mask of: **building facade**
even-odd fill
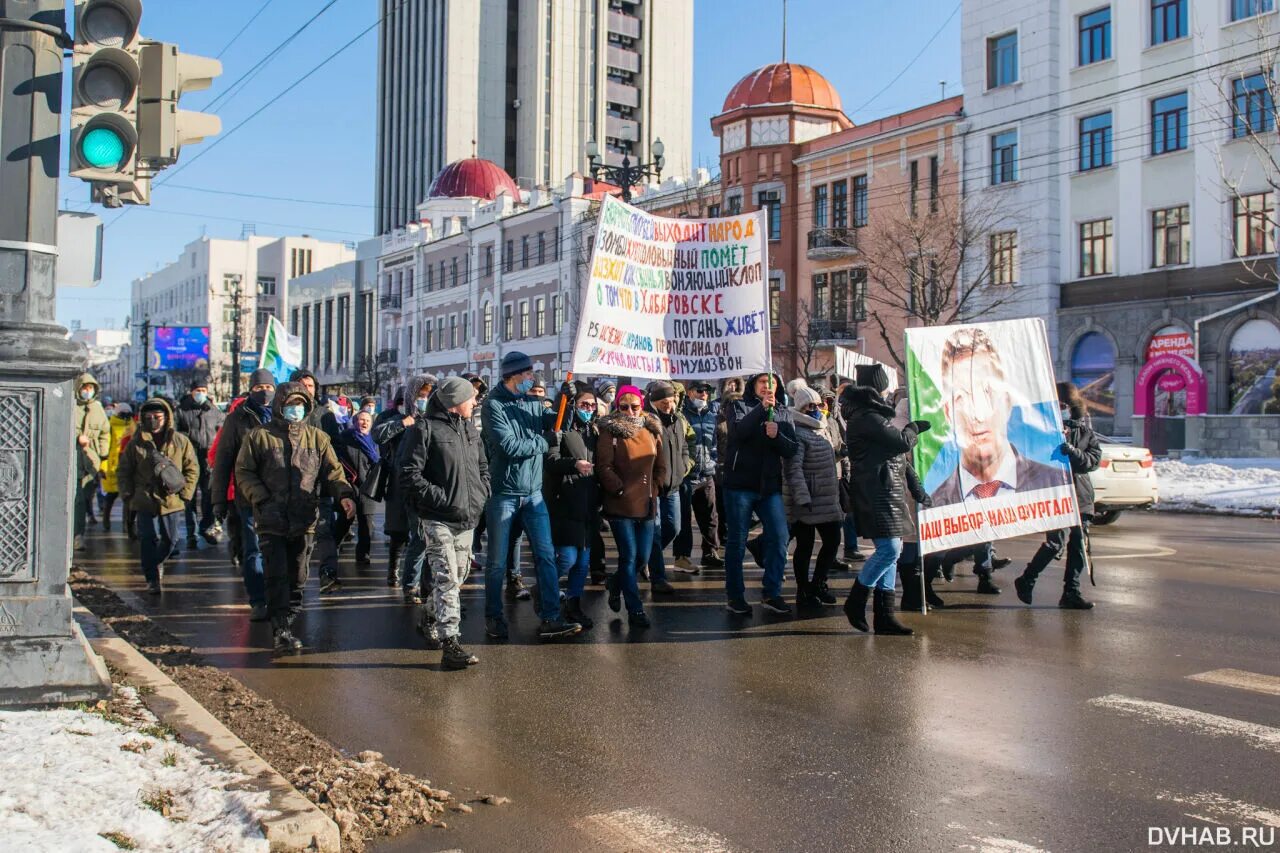
[[[382,0],[379,48],[379,106],[376,178],[377,231],[380,235],[413,222],[435,176],[448,164],[473,155],[499,164],[522,188],[549,187],[584,167],[586,142],[596,140],[607,163],[647,157],[653,140],[662,138],[671,174],[689,174],[692,156],[692,68],[693,0]]]
[[[381,239],[374,238],[358,244],[354,258],[291,279],[288,285],[288,332],[301,340],[303,364],[315,373],[322,388],[358,392],[376,392],[381,386],[378,377],[376,332],[379,314],[377,283],[378,256],[382,245]]]

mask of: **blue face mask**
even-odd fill
[[[208,397],[207,393],[203,392],[196,392],[192,395],[195,403],[202,405],[207,401]]]
[[[517,393],[522,394],[526,394],[531,390],[534,385],[534,380],[530,378],[521,381],[517,384],[516,389]]]
[[[427,410],[429,402],[429,398],[419,398],[415,400],[415,408],[420,413],[425,413]]]
[[[306,407],[301,404],[283,406],[282,413],[285,419],[291,423],[299,423],[303,421],[306,416]]]
[[[577,416],[582,423],[589,423],[594,414],[591,410],[575,409]]]

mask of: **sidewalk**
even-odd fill
[[[1206,459],[1184,458],[1180,460],[1157,461],[1155,465],[1160,499],[1157,510],[1263,517],[1280,517],[1280,459],[1255,458],[1241,459]]]

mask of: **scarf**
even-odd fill
[[[371,434],[366,434],[360,433],[357,427],[353,424],[346,431],[348,442],[359,449],[370,460],[371,464],[377,464],[379,461],[379,453],[376,445],[372,438]]]
[[[273,416],[268,408],[259,407],[252,399],[246,398],[242,406],[257,416],[262,425],[269,424]]]

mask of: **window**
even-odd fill
[[[842,180],[831,183],[831,226],[837,228],[843,228],[848,226],[848,208],[847,185],[846,181]],[[858,178],[854,178],[855,198]]]
[[[1188,17],[1187,0],[1151,0],[1152,45],[1158,45],[1186,37],[1188,32]]]
[[[414,352],[414,328],[411,326],[406,329],[406,353],[411,356]]]
[[[449,318],[449,346],[451,349],[458,347],[458,315],[452,314]]]
[[[556,226],[553,230],[553,260],[558,261],[561,259],[561,247],[560,243],[561,231],[560,226]]]
[[[987,39],[987,88],[991,89],[1017,82],[1018,77],[1017,32],[1011,32]]]
[[[991,185],[998,185],[1012,182],[1017,180],[1017,171],[1016,164],[1018,152],[1018,135],[1016,130],[1010,130],[995,134],[991,138]]]
[[[442,291],[446,286],[446,261],[442,258],[439,263],[439,286]]]
[[[512,239],[508,239],[505,244],[505,251],[503,257],[503,272],[511,272],[513,268],[514,254],[514,243]]]
[[[867,225],[869,208],[868,203],[868,196],[869,176],[860,174],[852,179],[852,226],[857,227],[863,227]]]
[[[1079,170],[1084,171],[1110,166],[1112,162],[1112,115],[1109,111],[1081,119],[1079,123]]]
[[[909,165],[909,213],[912,218],[917,217],[917,198],[919,183],[919,161],[913,159]]]
[[[1082,66],[1109,59],[1111,58],[1111,7],[1105,7],[1079,17],[1079,48],[1078,63]]]
[[[1112,274],[1112,220],[1108,218],[1080,224],[1080,276],[1087,277]]]
[[[1187,145],[1187,117],[1188,101],[1186,92],[1181,92],[1152,100],[1152,141],[1151,154],[1156,155],[1185,149]]]
[[[867,281],[868,275],[866,269],[854,269],[849,272],[850,286],[850,312],[849,319],[853,322],[862,322],[866,320],[866,314]]]
[[[780,195],[777,191],[764,191],[759,193],[757,200],[760,207],[766,210],[767,214],[768,240],[773,241],[781,241],[782,215]]]
[[[1153,211],[1153,267],[1175,266],[1190,263],[1191,239],[1189,205]]]
[[[1236,257],[1246,257],[1275,253],[1275,236],[1274,201],[1271,193],[1267,192],[1237,198],[1233,202],[1233,216],[1234,248]]]
[[[491,244],[484,247],[484,260],[483,262],[484,276],[489,277],[493,275],[494,265],[494,248]]]
[[[529,337],[529,305],[528,301],[522,301],[519,306],[519,338],[522,339]]]
[[[433,327],[431,321],[427,320],[423,325],[422,336],[422,347],[424,352],[431,352],[433,349]],[[442,342],[435,342],[438,344]]]
[[[530,239],[528,234],[521,237],[521,269],[528,269],[530,262]]]
[[[721,204],[713,203],[707,205],[706,212],[706,218],[719,218],[721,215]]]
[[[553,324],[553,328],[557,330],[564,328],[565,319],[563,309],[563,301],[559,295],[554,295],[551,297]]]
[[[431,264],[424,264],[424,283],[426,292],[430,292],[434,290],[435,285],[434,281],[433,268]]]
[[[828,315],[828,287],[826,274],[818,274],[813,276],[812,282],[813,290],[813,303],[811,307],[813,318],[819,320],[825,320]]]
[[[510,341],[514,339],[514,325],[512,304],[508,303],[503,305],[503,341]]]
[[[1268,85],[1269,79],[1263,72],[1232,80],[1233,138],[1242,138],[1251,133],[1261,133],[1275,129],[1274,105]]]
[[[534,336],[543,336],[546,332],[546,302],[545,297],[538,297],[535,302],[534,331]]]
[[[828,314],[832,327],[832,332],[837,333],[843,331],[849,317],[849,288],[848,284],[849,276],[848,271],[836,271],[831,274],[831,294],[830,309]]]
[[[1274,11],[1274,0],[1231,0],[1231,21],[1237,21]]]
[[[781,280],[777,278],[771,278],[769,284],[769,300],[770,322],[771,327],[776,328],[780,326],[781,296]]]
[[[726,215],[737,215],[742,213],[742,197],[739,195],[730,196],[726,201]]]
[[[436,336],[439,349],[446,349],[445,324],[445,318],[441,316],[436,319]]]
[[[457,287],[459,284],[459,272],[458,257],[451,258],[451,287]]]
[[[1017,282],[1017,242],[1018,236],[1016,231],[993,233],[990,238],[990,249],[991,283],[995,285],[1011,285]]]
[[[487,344],[491,343],[493,338],[494,311],[492,303],[484,305],[482,317],[482,343]]]
[[[537,264],[541,265],[546,263],[546,249],[545,232],[538,232],[537,237]]]
[[[937,213],[939,208],[939,159],[936,155],[929,158],[930,167],[929,182],[929,207],[930,213]]]
[[[828,224],[828,199],[829,187],[824,184],[813,188],[812,215],[812,225],[816,228],[825,228]]]
[[[270,296],[276,295],[276,278],[273,276],[269,277],[260,275],[257,279],[257,291],[259,295]]]

